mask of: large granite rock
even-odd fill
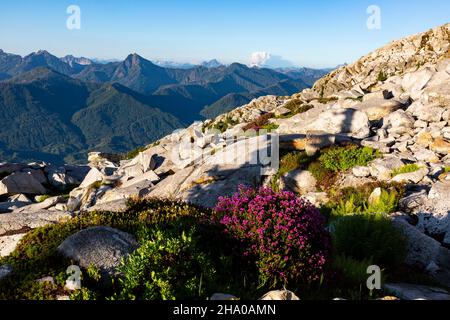
[[[411,114],[420,120],[422,120],[428,122],[437,122],[441,120],[444,109],[436,105],[430,105],[424,104],[419,101],[415,101],[407,110],[407,112]]]
[[[418,268],[428,273],[439,281],[448,286],[450,285],[450,250],[442,246],[439,242],[420,231],[420,229],[410,224],[405,217],[400,215],[393,218],[393,223],[405,234],[407,241],[407,255],[405,261],[408,265]]]
[[[422,167],[417,170],[418,171],[413,172],[396,175],[392,180],[393,182],[404,183],[414,183],[416,184],[423,180],[426,175],[427,175],[429,171],[426,167]]]
[[[123,173],[126,176],[130,178],[137,177],[151,170],[155,169],[156,165],[154,154],[151,153],[151,150],[147,150],[147,151],[139,153],[138,155],[129,162],[119,168],[119,172]]]
[[[386,157],[382,159],[377,159],[373,161],[369,164],[369,168],[371,175],[375,178],[379,180],[386,181],[391,179],[393,171],[403,166],[404,162],[397,157],[393,156],[391,157]]]
[[[413,212],[419,219],[418,226],[422,231],[435,236],[445,236],[446,233],[450,233],[450,181],[444,181],[442,182],[438,182],[433,185],[424,204],[414,209]]]
[[[72,260],[81,267],[86,268],[93,266],[97,268],[102,272],[111,275],[115,274],[117,268],[123,259],[124,259],[138,247],[138,243],[132,235],[119,230],[104,226],[100,226],[82,230],[69,237],[58,247],[58,251],[67,258]]]
[[[14,172],[19,171],[27,167],[26,166],[26,165],[14,163],[0,163],[0,174],[4,175],[8,175]]]
[[[0,195],[23,194],[43,194],[47,191],[37,179],[30,173],[19,172],[15,172],[0,181]]]
[[[337,108],[335,109],[325,110],[314,117],[309,117],[307,112],[291,118],[277,121],[280,125],[278,131],[284,133],[295,133],[306,134],[310,131],[321,131],[328,134],[346,134],[355,138],[360,138],[360,139],[368,137],[370,132],[368,116],[364,112],[349,108]]]
[[[147,180],[142,180],[132,184],[128,183],[124,186],[109,189],[103,194],[95,196],[95,204],[101,204],[127,198],[134,197],[142,198],[148,195],[154,185],[151,181]]]
[[[380,120],[399,109],[403,107],[402,103],[394,99],[390,100],[386,100],[382,98],[372,98],[374,99],[365,100],[359,104],[355,105],[353,108],[357,110],[363,111],[367,115],[369,120],[372,121]]]
[[[422,70],[405,74],[404,78],[403,76],[402,86],[405,91],[409,93],[412,99],[417,100],[421,95],[423,90],[427,84],[431,79],[435,72],[427,67]]]
[[[316,186],[317,182],[313,175],[309,171],[301,170],[295,170],[290,172],[282,178],[286,188],[292,191],[300,194],[304,194],[310,192],[316,192]]]
[[[92,168],[86,176],[85,178],[79,187],[82,188],[86,188],[97,182],[102,182],[104,177],[104,175],[100,170],[96,168]]]

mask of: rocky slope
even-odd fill
[[[188,128],[176,132],[143,149],[135,158],[127,161],[113,155],[94,153],[89,154],[89,171],[79,186],[71,191],[67,203],[51,197],[46,204],[31,204],[23,207],[24,193],[44,193],[38,185],[52,178],[38,173],[42,180],[34,182],[36,189],[31,192],[22,191],[13,180],[32,179],[36,170],[54,172],[45,168],[0,166],[0,172],[6,176],[0,183],[0,195],[9,197],[0,207],[13,211],[0,215],[0,253],[10,252],[25,231],[44,223],[52,223],[81,211],[123,211],[128,197],[158,197],[178,199],[203,206],[213,207],[219,196],[232,193],[240,183],[253,185],[270,184],[277,171],[276,161],[278,153],[291,150],[305,151],[309,156],[328,146],[349,142],[378,149],[382,156],[365,166],[353,168],[340,174],[333,188],[357,187],[372,182],[402,183],[405,187],[405,195],[400,201],[400,212],[392,215],[393,222],[408,236],[408,252],[405,263],[432,276],[445,286],[450,287],[450,121],[450,24],[391,43],[351,65],[340,68],[317,82],[313,89],[308,89],[292,96],[265,96],[212,120],[196,123]],[[280,186],[298,192],[319,206],[327,202],[329,190],[321,190],[309,172],[301,171],[281,177]],[[249,134],[248,128],[273,129],[272,133]],[[407,296],[407,287],[394,287],[398,296]],[[414,165],[414,170],[401,171],[407,164]],[[396,169],[400,174],[392,175]]]

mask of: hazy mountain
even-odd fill
[[[218,61],[219,60],[213,59],[212,60],[203,62],[202,64],[201,62],[201,66],[208,68],[217,68],[223,65],[223,64]]]
[[[185,63],[170,61],[158,60],[154,60],[153,63],[159,66],[164,68],[181,69],[188,69],[196,67],[197,65],[189,63]]]
[[[67,55],[67,56],[60,58],[60,60],[68,64],[72,67],[79,65],[83,66],[90,65],[94,63],[93,61],[87,58],[81,57],[75,57],[72,55]]]
[[[153,63],[159,66],[164,68],[179,69],[190,69],[194,68],[198,66],[202,66],[208,68],[216,68],[221,66],[224,65],[217,60],[215,59],[211,59],[213,60],[205,61],[199,64],[191,63],[187,63],[171,61],[157,60],[152,60]]]

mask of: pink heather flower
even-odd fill
[[[236,193],[230,197],[220,197],[216,207],[215,214],[228,233],[243,243],[250,243],[245,252],[246,256],[252,255],[258,257],[257,264],[261,272],[279,281],[298,280],[310,281],[319,279],[325,265],[328,260],[330,245],[330,238],[328,233],[325,229],[325,220],[314,206],[306,200],[297,196],[291,192],[283,191],[276,193],[271,188],[261,188],[257,190],[241,185]]]

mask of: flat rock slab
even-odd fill
[[[30,204],[24,207],[18,209],[14,211],[18,212],[35,212],[47,209],[54,206],[59,203],[64,202],[64,198],[60,196],[56,196],[54,197],[50,197],[39,203]]]
[[[403,300],[450,300],[450,293],[444,290],[439,288],[420,285],[409,284],[399,283],[395,284],[389,283],[384,286],[385,290]]]
[[[108,203],[114,201],[123,199],[127,199],[131,197],[137,197],[141,198],[149,194],[151,190],[154,186],[152,182],[147,180],[142,180],[134,184],[124,187],[120,187],[116,188],[106,191],[104,195],[95,203],[100,204]],[[110,211],[112,210],[107,210]]]
[[[92,265],[97,268],[102,272],[111,275],[115,273],[116,269],[124,258],[134,251],[138,246],[136,239],[131,235],[125,232],[105,226],[100,226],[82,230],[69,237],[58,247],[58,251],[67,258],[72,260],[81,267],[86,268]]]
[[[26,229],[32,229],[45,226],[50,224],[54,224],[59,222],[65,220],[72,218],[72,216],[69,212],[59,211],[39,210],[41,211],[14,213],[0,214],[0,235],[19,233],[22,233],[19,231]]]
[[[307,114],[313,115],[310,113],[306,112],[297,117],[295,116],[289,119],[283,119],[276,121],[280,126],[277,131],[284,134],[295,133],[305,134],[309,131],[314,130],[319,130],[329,134],[346,134],[355,138],[364,139],[370,135],[369,120],[366,113],[353,109],[349,109],[340,108],[336,109],[325,110],[315,117],[307,117]]]
[[[86,211],[91,212],[97,211],[100,212],[122,212],[126,211],[127,207],[127,199],[119,199],[113,201],[102,203],[97,204],[87,209],[89,210]]]
[[[9,256],[15,249],[20,240],[25,236],[25,233],[21,234],[19,234],[8,236],[6,236],[0,237],[0,258],[3,257]]]

